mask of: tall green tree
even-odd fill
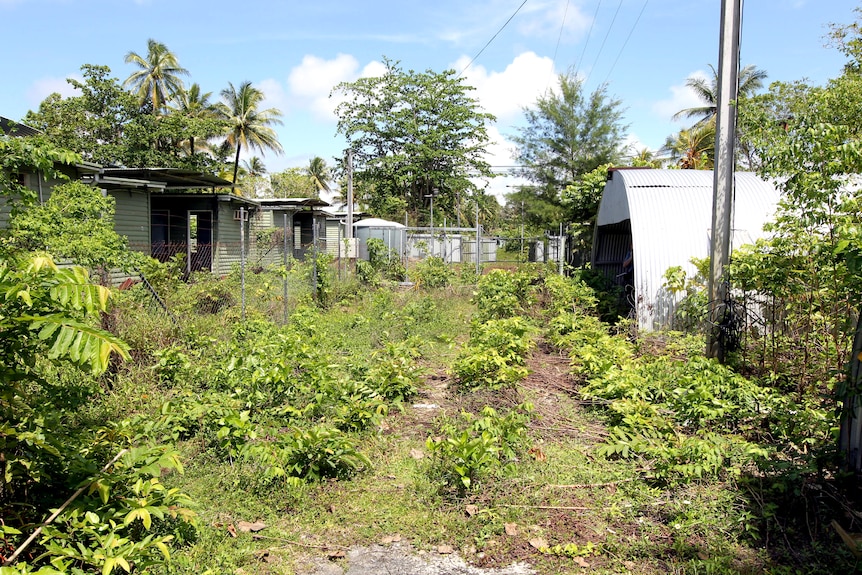
[[[80,95],[64,98],[55,93],[47,97],[36,112],[28,112],[24,119],[25,123],[43,132],[48,140],[55,145],[79,152],[85,160],[104,165],[112,164],[130,167],[178,167],[192,169],[208,169],[214,162],[207,154],[189,154],[183,144],[194,138],[205,139],[220,128],[219,120],[192,117],[181,114],[154,115],[139,106],[134,96],[124,89],[107,66],[83,65],[82,69],[83,81],[68,79],[69,83],[79,91]]]
[[[213,127],[212,131],[203,138],[207,140],[220,134],[224,128],[218,121],[218,105],[210,100],[212,92],[203,92],[198,82],[193,84],[176,94],[171,107],[171,112],[192,119],[210,123]],[[193,156],[196,152],[196,136],[191,136],[187,143],[189,155]]]
[[[253,156],[246,160],[243,161],[243,166],[247,174],[254,177],[261,176],[267,173],[267,170],[261,158],[257,156]]]
[[[309,176],[305,169],[297,167],[293,167],[270,175],[270,181],[273,197],[282,198],[300,197],[301,198],[314,198],[318,197],[318,188],[313,178]]]
[[[687,78],[686,85],[693,90],[701,101],[702,105],[681,110],[674,115],[673,119],[686,118],[697,120],[690,128],[683,129],[677,134],[669,138],[665,148],[682,169],[712,169],[714,162],[714,145],[718,92],[718,75],[716,69],[710,65],[712,73],[711,78],[693,77]],[[763,82],[767,76],[767,72],[749,64],[740,70],[738,78],[737,112],[746,106],[746,101],[763,88]],[[744,169],[756,169],[756,158],[751,149],[751,144],[737,132],[736,143],[736,158],[738,166]]]
[[[330,187],[331,173],[329,167],[323,158],[316,156],[309,161],[309,165],[306,169],[306,174],[314,181],[318,195],[322,191],[330,192],[331,188]]]
[[[70,78],[66,81],[80,93],[76,96],[64,98],[57,93],[49,95],[40,105],[37,112],[28,112],[24,119],[25,123],[42,131],[53,144],[77,151],[86,160],[101,164],[114,164],[131,165],[126,161],[125,144],[128,135],[126,127],[140,115],[140,110],[133,96],[123,89],[117,78],[111,76],[111,70],[106,66],[86,65],[81,66],[83,81]]]
[[[484,156],[489,140],[486,126],[496,118],[482,110],[471,94],[472,89],[452,69],[443,72],[403,70],[397,62],[384,58],[386,70],[383,75],[340,84],[332,92],[346,97],[336,108],[338,119],[337,131],[346,138],[353,155],[356,196],[362,204],[380,217],[401,217],[408,210],[416,221],[420,211],[425,212],[430,204],[430,196],[434,196],[435,217],[453,214],[457,194],[473,195],[479,190],[471,178],[477,176],[494,177],[491,168]]]
[[[710,170],[714,168],[715,138],[715,120],[713,116],[709,121],[697,123],[688,129],[683,129],[675,135],[668,138],[663,149],[676,167],[683,169]]]
[[[517,193],[508,195],[509,201],[517,203],[524,201],[528,220],[534,221],[538,230],[556,228],[564,212],[561,203],[561,193],[566,187],[575,183],[584,175],[603,165],[616,163],[622,156],[624,131],[622,102],[610,97],[604,84],[588,96],[584,93],[582,80],[570,72],[558,75],[558,85],[539,98],[534,105],[524,110],[527,124],[512,138],[517,146],[516,161],[521,166],[516,173],[532,182],[532,186],[519,188]]]
[[[133,51],[128,52],[124,58],[125,63],[134,65],[138,68],[125,80],[124,85],[132,88],[137,98],[139,105],[143,106],[149,104],[154,115],[166,111],[168,102],[177,94],[183,91],[184,87],[181,77],[189,74],[188,70],[181,67],[175,54],[168,49],[164,44],[153,39],[149,39],[147,43],[147,53],[144,57]]]
[[[768,92],[750,99],[739,113],[740,132],[748,139],[759,162],[759,173],[776,181],[783,193],[768,238],[734,255],[730,275],[738,287],[762,293],[774,301],[783,321],[775,327],[772,346],[786,351],[773,368],[785,372],[800,393],[810,390],[845,402],[845,433],[858,415],[853,412],[862,394],[862,381],[844,377],[846,364],[859,361],[857,349],[850,355],[862,298],[862,197],[857,179],[862,170],[862,130],[858,119],[862,116],[862,73],[862,36],[859,19],[854,25],[834,28],[833,39],[849,60],[840,76],[819,87],[802,82],[772,84]],[[859,448],[843,443],[844,449]]]
[[[242,147],[259,150],[262,154],[268,149],[280,154],[282,150],[276,132],[271,126],[281,124],[281,111],[275,108],[260,109],[265,95],[247,81],[242,83],[236,89],[231,82],[227,88],[221,91],[222,101],[219,111],[220,115],[227,123],[227,141],[235,147],[233,178],[234,185],[231,189],[235,191],[239,166],[239,158]]]
[[[715,68],[710,64],[712,74],[711,78],[695,77],[689,77],[686,81],[686,86],[692,90],[702,102],[702,105],[684,109],[674,114],[673,119],[686,118],[695,118],[698,124],[707,123],[715,118],[717,112],[718,98],[718,74]],[[767,72],[757,68],[753,65],[748,65],[741,69],[738,76],[738,95],[739,99],[750,97],[763,87],[763,82],[767,77]]]

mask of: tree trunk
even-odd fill
[[[237,144],[237,148],[235,156],[235,164],[233,173],[233,177],[231,191],[232,194],[235,194],[236,183],[237,179],[238,169],[239,156],[240,156],[241,143],[238,139]]]

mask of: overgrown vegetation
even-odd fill
[[[346,290],[334,279],[328,303],[314,301],[307,264],[298,264],[289,276],[307,288],[292,287],[288,323],[281,325],[282,309],[264,302],[281,294],[269,271],[252,276],[247,321],[238,321],[236,298],[227,298],[218,310],[195,307],[201,297],[235,293],[236,277],[179,282],[180,269],[153,274],[169,308],[184,311],[175,325],[141,285],[122,293],[111,313],[114,329],[130,345],[127,361],[75,388],[71,367],[39,359],[31,367],[41,380],[60,377],[63,401],[39,391],[32,418],[19,415],[18,450],[33,457],[26,489],[31,513],[9,513],[24,496],[21,488],[4,487],[4,544],[6,557],[45,516],[83,482],[88,488],[15,563],[15,573],[47,566],[60,572],[138,570],[179,572],[257,570],[252,541],[239,532],[236,547],[223,538],[244,521],[266,524],[267,536],[293,541],[301,532],[323,546],[368,543],[398,532],[419,547],[453,544],[471,561],[491,566],[522,558],[548,574],[586,563],[599,572],[660,570],[734,572],[777,572],[797,564],[786,547],[768,543],[796,524],[797,516],[781,512],[785,498],[804,491],[823,465],[833,416],[814,404],[803,404],[702,357],[700,341],[673,334],[638,340],[596,318],[598,299],[586,283],[537,270],[483,274],[471,299],[459,287]],[[819,545],[796,548],[810,564],[853,567],[836,536],[820,531]],[[564,351],[570,374],[555,382],[534,379],[535,353],[551,359]],[[90,463],[58,466],[48,447],[36,458],[39,434],[64,456]],[[280,561],[300,560],[296,549],[279,549]],[[127,446],[129,450],[104,473],[97,470]],[[825,520],[834,512],[822,505],[811,508]],[[4,453],[12,453],[11,435],[4,430]],[[433,386],[453,374],[449,389]]]
[[[701,338],[676,332],[641,334],[614,313],[619,294],[597,294],[598,277],[586,270],[564,279],[542,268],[460,274],[438,257],[410,267],[411,285],[381,244],[371,242],[371,260],[346,281],[336,276],[325,254],[284,268],[262,268],[247,278],[182,274],[182,261],[142,263],[158,297],[141,284],[118,293],[94,283],[83,267],[59,267],[43,248],[99,269],[130,256],[100,217],[112,207],[78,185],[57,186],[51,202],[35,209],[33,195],[13,177],[21,169],[50,171],[77,158],[53,147],[3,138],[0,183],[14,205],[0,260],[0,537],[1,575],[32,573],[257,573],[295,570],[311,554],[403,538],[422,551],[449,545],[473,564],[496,567],[523,558],[542,574],[590,569],[598,573],[852,573],[858,570],[856,481],[835,438],[858,396],[857,381],[847,377],[859,290],[858,193],[848,184],[861,165],[856,126],[860,44],[857,26],[836,30],[836,38],[851,60],[842,76],[823,89],[778,85],[766,98],[748,101],[742,124],[763,173],[787,178],[772,238],[737,252],[727,273],[761,320],[748,325],[728,366],[703,357]],[[703,305],[699,281],[671,268],[665,287],[688,297],[678,309],[677,328],[697,329]],[[46,224],[69,207],[82,208],[84,218],[55,227]],[[104,70],[93,69],[86,82],[107,81]],[[239,281],[248,283],[243,309],[237,298]]]

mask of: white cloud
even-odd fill
[[[544,41],[551,38],[567,44],[581,40],[590,26],[593,17],[584,14],[580,7],[573,2],[565,2],[561,0],[534,0],[521,6],[513,18],[513,10],[518,4],[513,5],[510,0],[488,0],[480,2],[461,2],[456,13],[447,12],[446,22],[435,23],[435,36],[439,39],[452,44],[467,44],[474,45],[478,38],[490,38],[497,32],[509,38],[520,36],[519,41],[538,38]]]
[[[570,43],[579,40],[581,35],[589,29],[592,17],[585,15],[578,6],[570,2],[555,1],[528,5],[517,29],[523,36],[544,38],[553,37],[559,37],[561,41]]]
[[[55,92],[60,94],[63,98],[81,95],[80,92],[67,82],[66,78],[50,77],[45,77],[35,81],[26,91],[26,98],[29,105],[35,108],[48,96]],[[73,78],[79,81],[83,81],[83,78],[77,74],[73,74],[68,77]]]
[[[624,140],[623,153],[625,157],[630,158],[636,156],[645,149],[649,150],[655,154],[659,150],[653,148],[647,144],[637,135],[633,133],[629,133]]]
[[[279,81],[275,79],[270,78],[260,81],[255,87],[263,92],[264,96],[264,100],[261,106],[262,109],[273,108],[279,109],[285,116],[290,110],[290,103],[288,97]]]
[[[491,126],[488,130],[490,142],[486,150],[485,159],[490,165],[495,167],[495,171],[499,171],[501,166],[509,166],[513,164],[514,145],[505,138],[496,127]],[[505,195],[512,192],[510,186],[526,184],[525,180],[507,175],[503,175],[486,181],[476,181],[477,185],[482,186],[487,183],[486,193],[494,196],[501,205],[505,205]]]
[[[304,56],[301,63],[291,69],[285,81],[269,77],[255,84],[265,95],[264,107],[275,107],[282,111],[286,116],[293,112],[309,111],[315,119],[330,122],[335,122],[334,109],[338,102],[337,97],[330,98],[330,92],[341,81],[352,81],[360,77],[378,75],[385,69],[382,63],[372,62],[360,69],[360,64],[352,55],[340,54],[330,61],[311,54]]]
[[[340,83],[353,81],[361,77],[379,76],[385,71],[385,67],[381,62],[372,61],[362,68],[354,56],[346,54],[338,54],[334,59],[328,60],[312,55],[305,55],[301,63],[290,71],[287,81],[290,94],[301,106],[310,110],[316,118],[327,121],[335,121],[334,109],[340,101],[338,95],[329,96],[333,88]]]
[[[684,83],[670,86],[671,98],[658,101],[652,106],[652,111],[664,120],[670,120],[674,114],[684,109],[695,107],[703,105],[703,103],[698,97],[693,90]],[[691,78],[699,78],[708,79],[707,74],[699,69],[688,76]]]
[[[531,106],[555,79],[553,61],[546,57],[540,57],[531,51],[520,54],[501,72],[488,72],[484,67],[474,64],[463,73],[467,84],[476,88],[474,95],[485,110],[497,116],[499,122],[517,117],[524,107]],[[463,56],[453,65],[454,69],[461,70],[469,63],[469,58]]]

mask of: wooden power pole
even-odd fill
[[[725,269],[729,262],[734,204],[735,143],[736,131],[736,102],[738,93],[739,47],[741,12],[741,0],[721,0],[721,14],[715,152],[713,209],[712,214],[712,236],[708,285],[709,303],[709,317],[713,327],[710,331],[706,354],[723,362],[725,358],[724,339],[721,332],[729,311],[724,304],[727,294]]]

